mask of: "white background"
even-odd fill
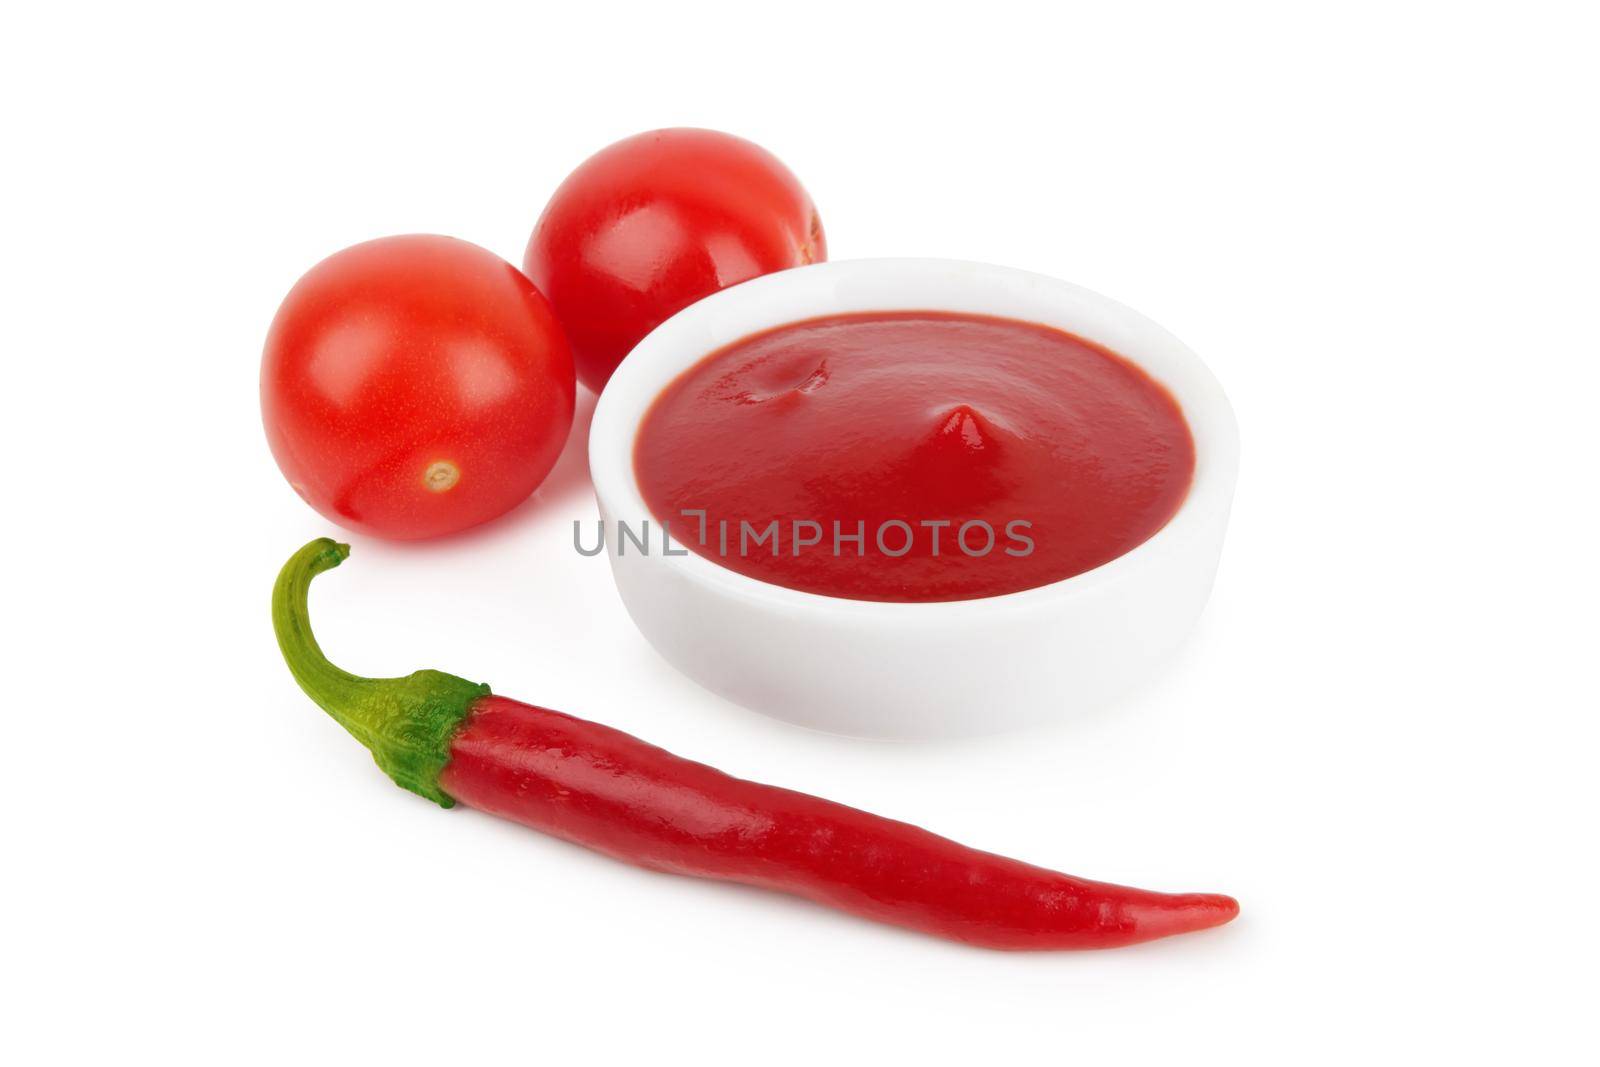
[[[110,6],[8,14],[0,39],[4,118],[3,276],[5,929],[0,1037],[8,1063],[125,1062],[141,1049],[172,1063],[577,1063],[685,1055],[698,1061],[1395,1062],[1460,1052],[1541,1063],[1594,1061],[1596,601],[1597,36],[1589,4],[987,4],[972,5],[398,5]],[[275,304],[304,269],[341,246],[396,231],[453,233],[517,260],[546,195],[588,153],[631,132],[683,123],[730,130],[770,147],[800,175],[822,210],[833,258],[931,254],[1006,263],[1070,279],[1138,307],[1194,346],[1229,390],[1241,422],[1245,458],[1223,570],[1202,627],[1172,667],[1123,703],[1042,733],[977,742],[891,746],[802,732],[719,701],[672,672],[629,625],[602,560],[572,553],[570,522],[594,516],[581,452],[584,418],[549,485],[510,518],[450,543],[400,548],[365,539],[313,597],[323,643],[345,667],[380,675],[433,665],[621,728],[738,774],[823,794],[1072,873],[1165,889],[1231,891],[1244,907],[1232,927],[1117,952],[1019,956],[946,945],[763,893],[644,873],[467,810],[444,812],[398,790],[291,682],[272,641],[266,599],[277,566],[306,539],[335,531],[296,498],[274,468],[259,427],[256,362]]]

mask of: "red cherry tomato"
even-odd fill
[[[292,487],[322,515],[353,530],[395,539],[422,539],[453,533],[497,517],[522,501],[540,484],[560,453],[572,422],[575,385],[570,351],[555,317],[536,287],[509,263],[473,244],[440,236],[414,235],[386,238],[353,246],[322,261],[295,284],[272,323],[264,351],[261,380],[263,418],[272,452]]]
[[[605,148],[579,166],[560,186],[536,224],[525,254],[524,270],[551,302],[572,346],[579,380],[598,393],[624,358],[645,335],[676,312],[713,292],[767,273],[826,260],[826,244],[820,220],[808,194],[784,164],[762,148],[732,135],[700,129],[665,129],[637,135]]]

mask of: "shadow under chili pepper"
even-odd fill
[[[520,848],[528,866],[530,888],[549,878],[556,863],[563,867],[562,877],[587,877],[612,872],[620,879],[636,879],[648,887],[631,907],[657,921],[694,921],[703,913],[691,898],[727,900],[727,914],[742,916],[738,923],[753,930],[777,915],[793,916],[806,924],[837,926],[841,937],[848,934],[853,954],[864,937],[935,952],[958,954],[968,961],[988,959],[1012,966],[1057,967],[1086,966],[1103,967],[1108,953],[1120,957],[1134,955],[1215,954],[1216,946],[1207,944],[1213,937],[1234,936],[1242,924],[1235,920],[1227,925],[1139,943],[1089,951],[1037,951],[1025,949],[997,949],[877,921],[781,891],[734,882],[686,878],[677,873],[640,866],[555,836],[541,835],[531,839],[525,830],[490,814],[461,805],[446,816],[471,821],[487,834],[506,837],[505,856]],[[728,932],[727,944],[748,943],[752,934],[745,930]],[[529,930],[527,948],[531,954],[542,945],[536,926]],[[506,928],[498,922],[488,921],[497,940],[506,936]],[[681,910],[673,907],[674,898],[685,901]]]

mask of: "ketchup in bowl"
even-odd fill
[[[836,597],[889,602],[956,601],[1020,592],[1084,573],[1129,551],[1159,531],[1181,506],[1192,480],[1196,455],[1189,428],[1173,396],[1136,365],[1085,339],[1039,324],[979,315],[918,311],[838,315],[792,323],[741,340],[707,356],[672,382],[648,409],[635,440],[634,465],[643,497],[657,520],[669,524],[674,548],[692,550],[738,573],[779,586]]]

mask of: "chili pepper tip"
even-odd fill
[[[1236,899],[1225,894],[1205,893],[1173,894],[1163,905],[1144,914],[1140,917],[1141,940],[1203,930],[1226,924],[1236,918],[1240,909]]]

